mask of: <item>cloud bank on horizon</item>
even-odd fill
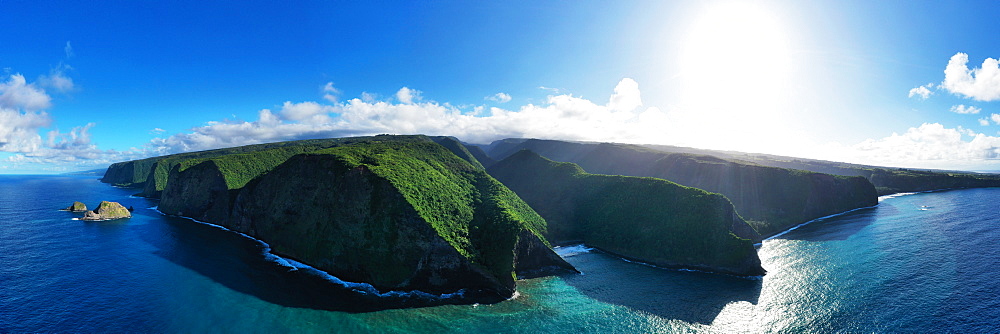
[[[157,138],[126,151],[102,150],[92,143],[90,132],[100,128],[94,123],[75,126],[67,134],[51,128],[54,119],[44,110],[52,106],[52,99],[46,89],[59,93],[73,91],[74,85],[61,66],[30,84],[22,74],[8,75],[0,84],[0,152],[12,153],[3,164],[3,168],[31,164],[64,164],[80,168],[101,166],[114,162],[151,156],[288,140],[382,134],[409,134],[450,135],[471,143],[488,143],[494,140],[512,137],[633,143],[668,144],[695,146],[712,138],[721,138],[734,145],[702,148],[730,149],[887,166],[948,168],[952,166],[971,166],[1000,158],[1000,138],[963,127],[948,128],[939,123],[927,122],[901,133],[848,145],[834,142],[816,143],[796,138],[795,133],[781,129],[763,129],[778,133],[768,150],[737,146],[757,133],[714,133],[710,125],[695,121],[700,110],[671,107],[665,110],[643,104],[638,82],[630,78],[621,79],[607,100],[596,101],[542,88],[550,92],[543,103],[530,103],[509,109],[482,105],[458,106],[425,98],[424,92],[404,86],[388,98],[377,100],[374,94],[364,93],[359,97],[342,100],[340,91],[331,81],[322,86],[320,101],[286,102],[275,110],[261,109],[253,121],[230,120],[212,121],[166,137],[163,128],[150,129]],[[980,102],[1000,100],[1000,64],[988,57],[980,68],[968,69],[968,55],[958,52],[946,65],[944,80],[939,84],[930,83],[911,89],[908,96],[926,100],[939,90]],[[961,104],[948,109],[951,113],[974,115],[983,111],[980,107]],[[502,92],[483,98],[497,103],[509,103],[513,96]],[[978,119],[980,125],[1000,124],[1000,113]],[[67,56],[73,51],[67,42]]]

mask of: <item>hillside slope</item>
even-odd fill
[[[550,161],[528,150],[522,150],[492,165],[487,171],[513,190],[549,222],[548,238],[554,242],[579,242],[630,258],[663,266],[691,268],[742,275],[760,275],[764,273],[752,241],[747,238],[739,238],[732,232],[753,233],[748,225],[735,211],[732,204],[724,196],[654,178],[587,174],[575,164]]]
[[[472,163],[426,136],[375,136],[274,145],[168,157],[154,163],[171,166],[161,193],[160,209],[163,213],[187,216],[226,227],[268,242],[276,253],[296,259],[348,281],[367,282],[381,290],[418,290],[436,293],[448,293],[463,290],[475,300],[492,303],[509,297],[515,292],[515,276],[528,277],[576,270],[552,251],[544,237],[546,222],[516,195]]]
[[[730,199],[738,212],[763,237],[769,236],[806,221],[858,208],[877,205],[877,195],[873,185],[862,177],[848,177],[766,166],[740,161],[723,159],[711,156],[686,153],[667,153],[633,145],[601,143],[578,143],[561,141],[508,139],[491,143],[489,153],[496,159],[502,159],[522,149],[528,149],[552,160],[576,163],[589,173],[617,175],[655,177],[675,182],[679,184],[721,194]]]
[[[974,173],[970,172],[884,167],[781,156],[768,154],[748,153],[727,151],[707,150],[661,145],[643,145],[641,146],[664,152],[681,153],[692,153],[712,156],[724,159],[745,161],[766,166],[805,170],[815,172],[847,176],[862,176],[869,180],[876,188],[878,196],[904,192],[916,192],[934,190],[961,188],[994,187],[1000,187],[1000,174]]]

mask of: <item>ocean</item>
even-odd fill
[[[584,273],[519,281],[517,297],[494,305],[453,305],[455,298],[414,294],[376,294],[362,285],[348,284],[268,254],[266,245],[231,231],[177,217],[164,216],[154,209],[157,201],[129,196],[138,190],[111,187],[92,176],[42,176],[0,175],[0,332],[190,333],[194,332],[397,333],[631,333],[680,332],[757,333],[780,332],[940,332],[979,333],[1000,331],[1000,193],[1000,188],[956,190],[885,197],[878,206],[818,220],[762,243],[759,252],[767,276],[751,279],[691,271],[661,269],[627,261],[582,246],[560,247],[557,251]],[[73,219],[81,215],[59,210],[78,200],[93,207],[103,199],[136,208],[132,219],[92,223]]]

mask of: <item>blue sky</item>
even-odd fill
[[[49,3],[0,1],[0,12],[7,13],[0,29],[0,173],[48,173],[98,168],[117,161],[155,155],[280,140],[384,133],[450,135],[479,144],[506,137],[524,137],[665,144],[779,154],[880,165],[977,170],[1000,168],[1000,71],[993,59],[1000,58],[1000,18],[991,2],[849,1],[801,1],[467,2],[167,2]]]

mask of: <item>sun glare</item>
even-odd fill
[[[793,69],[788,34],[779,17],[759,3],[733,3],[718,4],[704,8],[683,32],[679,61],[682,85],[681,106],[689,113],[716,128],[729,133],[743,133],[759,131],[779,125],[785,105],[790,96],[790,77]],[[718,138],[724,141],[734,138]]]

